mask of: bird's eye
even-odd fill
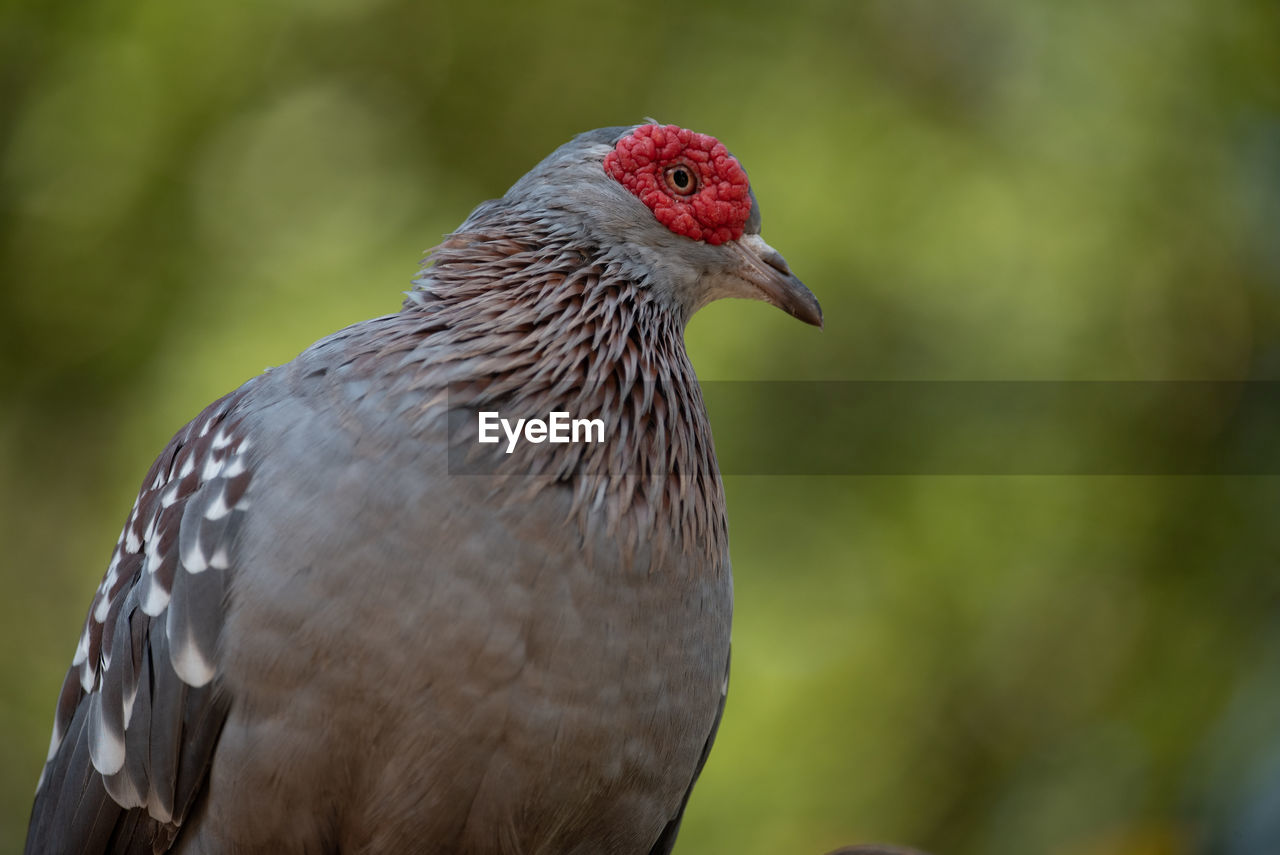
[[[686,196],[693,194],[697,189],[696,177],[690,167],[680,164],[666,168],[665,175],[665,180],[668,187],[677,195]]]

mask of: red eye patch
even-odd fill
[[[716,245],[740,238],[751,210],[748,178],[741,166],[714,137],[675,126],[644,125],[622,138],[604,160],[604,169],[652,210],[656,219],[677,234]],[[696,191],[685,195],[675,193],[665,173],[676,166],[684,166],[696,180]]]

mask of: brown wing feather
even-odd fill
[[[236,413],[249,385],[209,406],[171,440],[149,471],[95,596],[57,704],[50,752],[37,791],[26,842],[26,853],[154,853],[170,848],[203,785],[230,701],[215,686],[218,635],[223,624],[227,573],[233,572],[235,533],[248,505],[249,441]]]

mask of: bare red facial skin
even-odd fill
[[[652,210],[656,219],[677,234],[716,245],[740,238],[751,212],[748,177],[740,165],[714,137],[675,126],[643,125],[620,140],[604,160],[604,169]],[[667,171],[678,166],[685,166],[696,179],[696,191],[687,195],[679,194],[667,181]]]

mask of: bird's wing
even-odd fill
[[[26,853],[148,853],[165,851],[173,842],[204,783],[229,704],[215,685],[217,644],[223,622],[228,575],[235,570],[235,534],[247,506],[249,440],[236,413],[248,385],[209,406],[171,440],[148,473],[98,589],[58,700],[49,754],[37,790],[26,843]]]
[[[707,761],[720,725],[726,702],[729,677],[730,657],[727,655],[725,674],[719,705],[708,736],[703,748],[693,775],[676,814],[667,824],[650,850],[650,855],[669,855],[674,846],[687,805],[693,789]]]

